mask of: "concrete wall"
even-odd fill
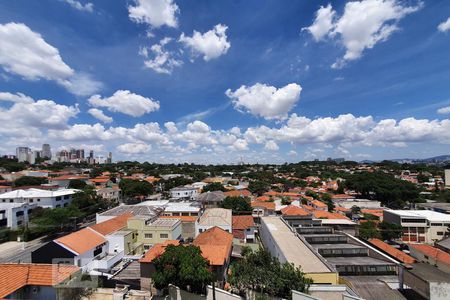
[[[213,291],[212,286],[207,286],[207,295],[199,295],[187,292],[173,285],[169,285],[169,293],[168,300],[213,300]],[[215,288],[215,300],[245,300],[238,295],[232,294],[219,288]]]
[[[430,300],[446,300],[450,299],[450,283],[442,282],[432,282],[434,283],[430,283]]]
[[[410,251],[411,255],[412,256],[418,260],[418,261],[425,262],[433,266],[435,266],[442,271],[450,274],[450,265],[440,261],[436,261],[435,258],[427,256],[427,257],[421,252],[416,250],[414,247],[410,247]]]

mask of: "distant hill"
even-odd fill
[[[439,155],[441,156],[437,156],[423,159],[414,159],[410,158],[398,159],[391,159],[390,161],[405,163],[441,163],[450,162],[450,155]]]

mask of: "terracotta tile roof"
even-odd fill
[[[326,207],[328,206],[324,203],[318,200],[315,200],[311,201],[312,204],[317,207]]]
[[[296,198],[298,198],[302,197],[302,195],[298,193],[288,192],[283,192],[285,193],[281,193],[281,196]]]
[[[250,227],[254,226],[254,221],[252,216],[250,215],[242,215],[240,216],[232,216],[232,222],[233,222],[232,226],[233,230],[241,230],[246,229]]]
[[[281,193],[274,191],[269,191],[265,193],[264,192],[264,196],[277,196]]]
[[[222,229],[218,227],[213,227],[198,235],[195,239],[193,243],[196,246],[200,247],[203,257],[208,260],[210,265],[219,266],[224,265],[228,259],[231,253],[233,239],[233,235]]]
[[[252,201],[251,204],[252,207],[264,207],[269,210],[275,210],[276,205],[275,204],[274,202],[268,202]]]
[[[62,282],[80,270],[78,267],[69,265],[34,264],[0,264],[0,298],[5,297],[17,290],[27,285],[48,286],[53,286]]]
[[[334,208],[334,211],[341,212],[348,212],[351,210],[349,209],[344,207],[340,207],[338,206]]]
[[[333,212],[315,210],[313,213],[314,217],[314,218],[321,219],[319,218],[328,219],[345,219],[350,220],[349,218],[338,213],[331,213]]]
[[[381,250],[385,252],[391,256],[396,258],[397,259],[406,264],[411,264],[415,262],[415,259],[402,251],[397,249],[386,243],[378,239],[370,239],[369,242]]]
[[[128,212],[100,223],[90,226],[90,228],[103,235],[107,235],[119,230],[127,226],[127,220],[133,216],[132,212]]]
[[[57,239],[54,241],[63,245],[76,253],[81,254],[91,249],[104,243],[106,243],[106,239],[99,233],[88,227],[72,233]]]
[[[165,253],[165,248],[169,245],[173,245],[177,246],[181,243],[177,240],[167,240],[162,243],[156,244],[144,254],[144,256],[138,261],[141,263],[150,263],[156,258],[160,256]]]
[[[87,176],[77,175],[61,175],[63,176],[55,177],[49,177],[50,182],[51,181],[60,180],[70,180],[74,179],[87,180],[88,178]]]
[[[373,209],[362,209],[361,212],[366,214],[370,214],[378,217],[383,217],[383,210]]]
[[[111,180],[108,178],[93,178],[89,180],[90,182],[97,183],[105,183]]]
[[[287,216],[307,216],[311,213],[297,206],[293,205],[289,205],[281,210],[282,215]]]
[[[234,191],[229,191],[224,193],[225,196],[228,197],[240,197],[238,196],[244,197],[248,197],[252,195],[250,191],[246,190],[232,190]]]
[[[256,201],[260,201],[264,202],[272,200],[271,199],[271,197],[267,196],[260,196],[256,198]]]
[[[314,207],[307,205],[302,205],[303,208],[309,211],[314,211],[315,210]]]
[[[195,222],[198,218],[198,216],[159,216],[159,218],[164,219],[162,218],[169,219],[178,219],[182,221],[183,222]]]
[[[336,195],[332,195],[332,199],[354,199],[354,197],[350,195],[344,194],[334,194]]]
[[[443,251],[437,248],[424,244],[409,244],[409,246],[418,251],[430,257],[431,257],[437,261],[450,265],[450,254]]]

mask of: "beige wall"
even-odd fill
[[[128,229],[136,230],[138,234],[137,239],[137,243],[142,243],[146,246],[164,242],[164,241],[169,240],[177,239],[182,233],[181,222],[176,223],[174,227],[151,226],[145,224],[146,220],[137,218],[133,218],[128,220]]]

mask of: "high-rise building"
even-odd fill
[[[111,162],[112,164],[112,152],[109,152],[108,157],[106,162],[110,164]]]
[[[28,161],[29,157],[29,154],[31,151],[29,147],[17,147],[16,150],[16,156],[18,160],[18,162],[23,162]]]
[[[445,186],[450,186],[450,169],[446,169],[445,172]]]
[[[52,154],[50,145],[48,144],[43,144],[42,147],[41,153],[41,157],[44,158],[50,159],[52,158]]]
[[[77,149],[76,152],[76,158],[82,160],[84,160],[85,155],[84,153],[84,149]]]
[[[93,160],[94,156],[94,151],[92,150],[90,150],[89,154],[89,158],[92,158]]]

